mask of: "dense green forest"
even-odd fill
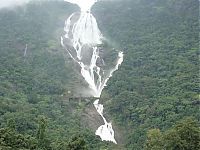
[[[139,0],[141,1],[109,2],[105,6],[104,2],[97,4],[95,11],[101,30],[106,36],[110,40],[121,49],[124,50],[125,56],[124,62],[120,68],[110,80],[107,87],[104,91],[105,99],[108,113],[118,125],[128,129],[126,135],[128,134],[126,146],[130,149],[142,149],[145,139],[147,131],[152,128],[157,128],[164,131],[174,125],[176,121],[188,116],[192,116],[199,120],[199,62],[198,58],[199,48],[199,23],[198,25],[199,3],[197,0],[167,0],[163,1],[159,0]]]
[[[200,104],[199,95],[199,62],[198,58],[199,48],[199,0],[193,0],[118,0],[104,1],[96,3],[92,10],[97,20],[100,29],[108,42],[114,47],[124,51],[124,61],[118,71],[114,73],[103,93],[101,99],[105,107],[105,115],[112,121],[116,134],[117,145],[101,141],[94,134],[96,125],[90,126],[84,122],[96,121],[87,116],[87,112],[91,107],[92,102],[69,102],[66,97],[68,91],[75,91],[79,85],[83,86],[85,83],[73,68],[73,63],[60,45],[60,37],[63,33],[64,22],[71,13],[79,9],[75,6],[62,1],[52,2],[32,2],[24,6],[8,9],[0,9],[0,150],[88,150],[139,150],[143,149],[152,150],[200,150],[199,109]]]

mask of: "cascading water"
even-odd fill
[[[115,67],[106,71],[98,64],[103,64],[103,60],[100,54],[100,45],[103,44],[102,41],[103,37],[98,27],[96,20],[90,11],[91,7],[98,1],[96,0],[63,0],[71,3],[76,4],[80,7],[81,11],[82,12],[74,13],[65,21],[65,28],[64,26],[65,35],[61,37],[61,44],[67,51],[72,59],[80,65],[81,74],[87,83],[88,83],[89,87],[92,91],[92,96],[96,97],[100,97],[101,93],[107,82],[112,75],[114,71],[118,70],[119,65],[123,62],[123,52],[119,52],[117,62]],[[95,134],[101,137],[102,140],[109,141],[113,142],[117,144],[117,143],[114,137],[114,132],[112,128],[112,124],[107,122],[103,114],[103,105],[99,104],[99,99],[98,99],[93,103],[97,111],[100,115],[104,121],[104,125],[101,126],[97,129]]]

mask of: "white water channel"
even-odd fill
[[[123,52],[119,52],[115,67],[106,71],[101,67],[100,62],[104,62],[102,58],[101,58],[99,45],[101,45],[103,37],[98,27],[95,17],[91,13],[91,8],[98,0],[63,0],[75,4],[76,4],[80,7],[81,11],[73,13],[65,22],[65,28],[64,26],[65,35],[61,37],[61,45],[66,49],[70,56],[75,62],[79,64],[81,74],[87,83],[88,83],[89,87],[92,91],[91,95],[95,97],[100,97],[101,93],[107,82],[112,75],[114,71],[118,70],[119,65],[123,62]],[[109,141],[113,142],[117,144],[117,143],[114,137],[114,131],[112,128],[112,124],[107,122],[107,121],[103,115],[103,105],[99,103],[99,99],[98,99],[93,103],[97,111],[100,115],[104,121],[104,125],[101,126],[97,129],[95,134],[101,137],[102,141]]]

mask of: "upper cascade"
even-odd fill
[[[91,7],[98,1],[96,0],[87,0],[87,2],[84,0],[63,0],[70,3],[76,4],[80,7],[82,12],[85,12],[90,11]]]

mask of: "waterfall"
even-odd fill
[[[119,52],[117,60],[115,67],[105,71],[105,69],[99,65],[99,62],[104,62],[102,57],[101,58],[99,45],[103,44],[102,41],[103,37],[98,27],[95,17],[91,13],[91,8],[98,0],[63,0],[71,3],[76,4],[81,8],[81,12],[76,12],[69,16],[69,17],[65,22],[65,28],[64,26],[65,35],[61,36],[61,45],[66,49],[70,56],[75,62],[79,64],[80,70],[82,76],[88,84],[90,89],[92,90],[92,96],[96,97],[100,97],[101,93],[107,82],[112,75],[114,71],[116,71],[123,61],[123,52]],[[114,137],[114,131],[112,128],[112,124],[107,122],[103,114],[103,105],[99,103],[99,98],[93,104],[97,111],[104,121],[104,125],[100,126],[96,131],[96,135],[100,136],[103,141],[109,141],[113,142],[117,144],[117,143]]]

